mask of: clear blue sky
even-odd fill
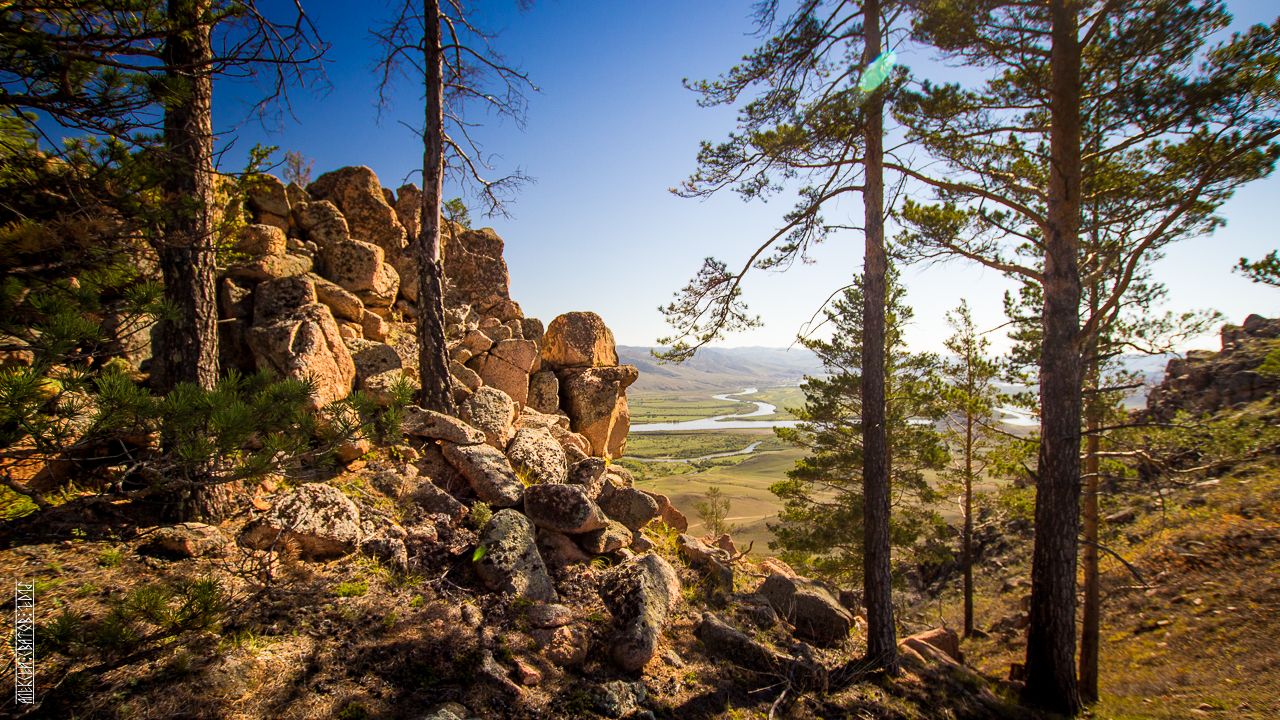
[[[541,89],[530,95],[526,128],[493,123],[477,131],[500,171],[518,167],[537,180],[510,205],[511,218],[478,219],[476,224],[493,226],[506,242],[512,294],[528,315],[548,321],[564,311],[593,310],[604,318],[620,344],[650,345],[668,330],[656,308],[687,282],[706,256],[714,255],[736,266],[775,228],[792,203],[788,196],[747,204],[731,194],[702,201],[677,198],[667,191],[691,173],[699,140],[720,140],[735,126],[733,108],[700,109],[680,80],[715,77],[761,42],[751,34],[750,0],[566,0],[542,3],[521,15],[505,0],[486,4],[496,9],[488,27],[503,30],[496,46]],[[388,188],[420,181],[421,143],[402,123],[420,124],[421,87],[404,81],[379,123],[369,28],[391,12],[379,3],[303,2],[324,39],[333,44],[327,67],[333,90],[319,97],[302,90],[292,93],[295,120],[269,135],[256,125],[241,126],[229,163],[257,141],[299,151],[314,159],[316,174],[347,165],[369,165]],[[1255,259],[1280,246],[1275,207],[1280,200],[1280,173],[1243,189],[1222,211],[1229,224],[1212,236],[1185,241],[1156,266],[1157,277],[1171,288],[1170,310],[1215,308],[1237,324],[1249,313],[1280,314],[1280,291],[1256,285],[1229,270],[1241,255]],[[747,302],[766,322],[762,329],[729,337],[726,346],[786,346],[831,292],[861,270],[861,236],[850,233],[832,239],[814,253],[819,262],[777,274],[756,274],[747,281]],[[1001,294],[1011,284],[996,273],[955,262],[942,267],[910,268],[904,273],[917,320],[907,337],[914,349],[939,350],[947,332],[943,316],[966,296],[980,325],[991,328],[1002,323]],[[1239,26],[1274,21],[1277,11],[1272,1],[1228,2]],[[234,117],[233,87],[215,89],[215,106],[223,126]],[[925,58],[906,56],[898,60],[917,67],[928,64]],[[1216,337],[1194,343],[1216,349]],[[860,215],[860,204],[844,211]]]

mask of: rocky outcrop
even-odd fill
[[[573,485],[548,484],[531,486],[524,491],[524,509],[527,516],[539,527],[567,534],[578,534],[600,529],[606,526],[607,518],[581,487]]]
[[[1224,325],[1221,331],[1221,351],[1191,350],[1182,358],[1174,358],[1167,363],[1165,379],[1149,393],[1145,415],[1151,420],[1165,422],[1171,421],[1177,411],[1184,410],[1194,415],[1210,413],[1226,408],[1263,399],[1280,391],[1280,375],[1260,372],[1261,367],[1275,346],[1271,341],[1280,336],[1280,319],[1269,319],[1251,314],[1241,326]]]
[[[343,215],[353,237],[373,243],[390,254],[397,255],[405,248],[407,235],[394,210],[387,201],[377,177],[371,169],[362,166],[344,168],[323,174],[307,187],[307,191],[315,198],[332,202]]]
[[[695,631],[710,657],[728,660],[733,663],[763,673],[780,673],[792,678],[801,689],[825,692],[828,685],[828,673],[821,666],[808,660],[786,655],[755,641],[711,612],[703,612],[701,623]]]
[[[680,584],[674,569],[658,555],[647,554],[628,561],[611,569],[601,581],[600,596],[606,607],[613,616],[616,633],[610,652],[614,660],[623,670],[631,671],[641,669],[657,654],[662,632],[668,621],[670,610],[680,596]]]
[[[570,430],[584,436],[589,441],[597,456],[613,458],[622,457],[630,419],[625,389],[638,378],[638,370],[632,366],[591,368],[572,368],[558,372],[561,389],[562,406],[571,418]]]
[[[563,448],[546,428],[521,428],[516,431],[512,440],[507,448],[507,457],[515,469],[526,474],[529,480],[536,484],[551,483],[564,483],[567,472],[567,462]]]
[[[498,508],[519,506],[525,499],[525,488],[503,454],[490,446],[481,444],[464,446],[444,441],[441,446],[444,457],[467,479],[471,487],[480,499],[491,506]]]
[[[853,615],[843,607],[827,588],[818,582],[800,577],[790,578],[777,574],[769,576],[756,592],[768,600],[778,614],[794,626],[796,635],[809,639],[820,645],[830,645],[843,641],[848,635],[854,624]]]
[[[451,305],[468,304],[482,313],[486,313],[509,301],[509,276],[507,266],[503,258],[504,242],[493,230],[486,228],[479,230],[466,230],[449,239],[443,250],[444,272],[454,285],[446,291],[446,302]]]
[[[263,320],[255,318],[255,323],[247,332],[247,344],[252,351],[259,369],[269,369],[281,377],[302,379],[309,375],[317,380],[317,388],[312,400],[316,407],[344,398],[350,393],[355,375],[355,367],[328,307],[317,303],[294,308],[274,318]]]

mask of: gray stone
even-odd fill
[[[139,549],[143,553],[176,559],[200,557],[207,555],[221,555],[228,543],[227,539],[218,528],[203,523],[189,522],[158,529]]]
[[[540,428],[523,428],[517,430],[507,449],[507,456],[512,465],[517,471],[527,474],[529,480],[535,483],[564,483],[567,472],[567,462],[563,449],[547,429]]]
[[[559,382],[554,372],[545,368],[530,375],[527,405],[541,413],[554,415],[559,409]]]
[[[553,602],[558,598],[554,586],[535,545],[535,527],[525,516],[514,509],[496,511],[484,530],[478,546],[486,549],[480,559],[473,562],[473,567],[489,589],[543,602]]]
[[[565,534],[545,528],[538,528],[537,541],[539,550],[548,565],[558,567],[589,562],[592,558],[581,547]]]
[[[631,544],[633,537],[631,531],[619,522],[608,519],[606,527],[585,533],[580,538],[580,543],[584,550],[597,555],[616,551]]]
[[[254,325],[266,325],[294,312],[299,308],[317,303],[317,297],[314,285],[308,277],[304,275],[266,281],[257,285],[254,291]]]
[[[607,518],[597,505],[589,498],[581,486],[548,484],[534,485],[525,489],[524,496],[525,513],[538,527],[568,534],[578,534],[602,528],[607,524]]]
[[[701,623],[694,632],[702,643],[709,657],[728,660],[737,665],[763,673],[785,673],[803,690],[825,692],[828,686],[828,677],[825,669],[811,661],[782,654],[753,640],[744,633],[730,625],[711,612],[704,612]]]
[[[803,577],[789,578],[779,574],[773,574],[763,582],[756,592],[768,600],[778,614],[794,626],[796,635],[807,638],[821,645],[835,644],[846,639],[854,623],[853,615],[843,607],[826,587],[815,581]]]
[[[451,523],[455,526],[462,521],[469,512],[468,508],[451,495],[435,485],[431,480],[423,480],[409,495],[409,500],[420,506],[427,514],[442,514],[448,516]]]
[[[277,499],[263,517],[248,523],[240,537],[240,542],[247,547],[260,550],[274,547],[278,550],[285,549],[286,543],[295,544],[301,556],[308,559],[321,560],[336,558],[354,551],[362,539],[360,510],[352,501],[335,488],[321,484],[307,484]]]
[[[444,457],[467,479],[478,497],[492,507],[511,507],[520,505],[525,499],[525,488],[502,453],[487,445],[476,445],[462,446],[444,441],[441,445]]]
[[[608,466],[603,458],[591,457],[576,463],[569,469],[566,481],[569,484],[583,486],[588,496],[594,500],[598,498],[606,483],[605,476]]]
[[[617,633],[612,643],[611,654],[616,663],[626,672],[641,669],[657,654],[662,632],[668,622],[670,611],[680,596],[680,584],[675,571],[665,560],[655,554],[647,554],[628,561],[609,570],[600,581],[600,597],[613,617]]]
[[[486,436],[486,440],[492,447],[504,451],[513,436],[513,425],[518,413],[518,408],[507,394],[498,389],[483,386],[477,389],[460,407],[462,419],[470,425],[483,431]]]
[[[443,440],[459,445],[477,445],[485,442],[485,436],[483,432],[472,427],[455,418],[433,411],[423,409],[415,405],[404,407],[401,427],[404,434]]]
[[[526,613],[526,618],[532,627],[543,628],[553,628],[567,625],[573,620],[573,613],[569,608],[558,604],[540,604],[527,608]]]
[[[642,491],[629,487],[616,487],[610,482],[606,481],[602,490],[596,500],[607,516],[621,523],[633,532],[637,532],[660,514],[657,501]]]

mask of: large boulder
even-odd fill
[[[657,653],[662,632],[668,621],[671,609],[680,596],[680,584],[674,569],[662,558],[653,554],[646,554],[625,562],[611,569],[600,581],[600,593],[602,601],[613,616],[617,634],[613,641],[611,655],[624,671],[635,671],[645,666]]]
[[[313,197],[331,201],[343,214],[353,236],[373,243],[392,255],[399,254],[406,246],[406,231],[397,218],[395,211],[387,201],[377,177],[371,169],[361,166],[342,168],[322,175],[306,188]]]
[[[322,251],[323,264],[325,277],[358,296],[363,293],[370,293],[378,298],[390,294],[392,298],[398,286],[398,276],[385,262],[384,250],[377,245],[359,240],[335,241]]]
[[[637,532],[660,514],[657,501],[649,495],[632,487],[617,487],[611,482],[606,482],[596,501],[608,517],[621,523],[633,532]]]
[[[854,623],[853,616],[826,587],[815,581],[802,577],[790,578],[777,574],[769,576],[756,592],[768,600],[778,614],[794,626],[796,635],[809,639],[820,645],[831,645],[842,641],[847,638]]]
[[[355,375],[355,367],[350,354],[342,340],[337,324],[327,306],[317,303],[300,307],[269,321],[257,322],[248,330],[246,340],[253,353],[258,368],[272,370],[277,376],[302,379],[310,374],[317,382],[317,389],[312,401],[314,408],[344,398],[350,393]]]
[[[315,201],[296,204],[293,208],[293,215],[296,222],[306,233],[306,237],[323,251],[335,243],[344,242],[351,239],[349,227],[344,217],[333,203],[326,201]]]
[[[698,567],[710,573],[715,579],[720,588],[728,592],[733,592],[733,570],[730,564],[728,553],[718,548],[709,546],[698,539],[686,534],[678,534],[677,539],[677,546],[680,556],[692,566]]]
[[[311,258],[304,255],[285,254],[281,255],[265,255],[248,260],[234,263],[228,266],[225,272],[226,276],[255,283],[274,279],[305,274],[312,270],[313,262]]]
[[[554,415],[560,410],[559,389],[559,381],[554,372],[548,369],[543,369],[530,375],[529,380],[528,395],[526,404],[541,413]]]
[[[285,234],[281,229],[263,224],[250,224],[240,228],[237,233],[235,251],[253,256],[284,255],[287,249],[287,239]]]
[[[247,192],[247,200],[249,207],[257,213],[265,213],[279,217],[288,217],[290,213],[290,207],[285,184],[276,177],[264,174],[253,178],[249,184]]]
[[[443,254],[445,276],[452,281],[452,286],[446,290],[446,304],[451,306],[465,303],[470,305],[479,312],[483,313],[509,299],[509,273],[503,257],[504,242],[490,227],[479,230],[466,230],[450,238],[444,245]]]
[[[309,273],[307,277],[313,282],[318,301],[328,306],[336,318],[348,320],[358,323],[362,321],[365,311],[364,304],[356,295],[337,284],[329,281],[314,273]]]
[[[403,369],[403,359],[387,344],[359,338],[344,339],[344,343],[351,355],[354,365],[358,381],[394,370]]]
[[[618,366],[618,357],[613,334],[598,315],[592,312],[571,312],[555,317],[546,329],[541,341],[541,357],[544,362],[556,368],[581,368]]]
[[[481,386],[460,407],[462,420],[485,433],[487,442],[496,449],[505,451],[514,433],[513,425],[519,412],[519,408],[506,393],[496,388]]]
[[[394,209],[397,218],[406,232],[408,244],[412,244],[419,235],[422,204],[423,197],[422,192],[415,184],[409,183],[400,187],[396,192],[396,201]]]
[[[442,442],[441,447],[444,456],[468,481],[478,497],[492,507],[511,507],[520,505],[525,499],[525,489],[520,479],[514,472],[503,454],[489,446],[483,444],[463,446],[448,442]]]
[[[353,552],[358,546],[362,538],[360,510],[355,503],[335,488],[321,484],[307,484],[277,499],[263,517],[250,522],[241,533],[240,544],[250,548],[260,550],[271,548],[282,550],[291,545],[297,548],[301,557],[314,560],[332,559]]]
[[[559,371],[563,406],[571,420],[571,430],[586,437],[597,456],[614,458],[622,456],[629,427],[629,411],[624,390],[638,379],[638,370],[633,366],[576,368]]]
[[[764,673],[783,673],[792,678],[801,689],[824,692],[829,684],[826,670],[812,661],[783,654],[752,639],[711,612],[704,612],[699,626],[694,630],[709,657],[728,660],[736,665]]]
[[[524,489],[524,512],[538,527],[566,534],[580,534],[605,527],[608,521],[602,510],[588,497],[583,488],[573,485],[548,484],[534,485]]]
[[[537,484],[550,483],[564,483],[567,472],[567,461],[562,447],[546,428],[523,428],[517,430],[507,449],[507,456],[515,470],[528,474],[528,479]]]
[[[466,424],[456,418],[433,411],[423,409],[415,405],[403,407],[401,426],[402,432],[409,435],[447,441],[459,445],[477,445],[485,442],[485,436],[483,432]]]
[[[484,550],[480,558],[472,563],[477,574],[489,589],[543,602],[554,602],[558,597],[551,579],[535,544],[535,525],[518,511],[507,509],[496,512],[483,530],[479,544]]]
[[[315,304],[318,300],[314,284],[307,276],[303,275],[262,282],[255,287],[253,301],[255,325],[265,325],[281,318],[304,306]]]
[[[619,522],[612,520],[607,520],[606,527],[585,533],[581,536],[580,543],[584,550],[597,555],[611,552],[630,545],[633,539],[632,532]]]
[[[567,483],[582,486],[591,500],[596,500],[607,482],[605,478],[608,468],[606,461],[601,458],[590,457],[573,464],[569,469],[566,480]]]

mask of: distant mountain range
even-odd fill
[[[822,375],[822,366],[815,354],[801,347],[783,348],[750,347],[742,348],[706,348],[699,350],[694,358],[681,364],[661,364],[651,356],[649,347],[617,346],[620,363],[637,366],[641,377],[629,388],[628,393],[729,392],[740,388],[799,384],[805,375]]]

